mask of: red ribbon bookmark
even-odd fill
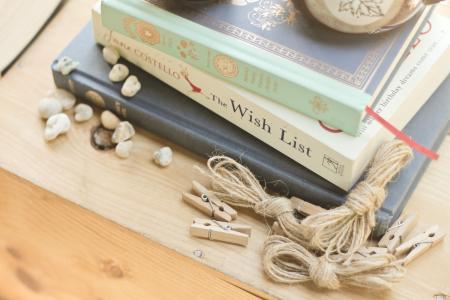
[[[414,141],[411,137],[408,136],[404,133],[396,128],[386,120],[370,108],[371,107],[366,106],[365,111],[369,115],[382,125],[382,126],[388,130],[399,139],[403,141],[409,145],[409,146],[433,160],[437,160],[439,158],[439,154]]]

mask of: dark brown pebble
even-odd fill
[[[106,129],[102,126],[98,125],[91,130],[91,145],[96,149],[101,151],[105,151],[110,150],[115,148],[115,144],[112,141],[112,136],[114,132],[114,131]]]

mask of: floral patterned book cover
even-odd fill
[[[357,135],[366,105],[372,105],[392,74],[429,12],[427,9],[397,30],[375,35],[353,35],[334,31],[312,20],[305,8],[291,0],[225,0],[202,5],[188,6],[165,0],[103,0],[102,5],[102,18],[105,26],[165,52],[215,76],[261,95],[353,135]],[[343,13],[354,14],[352,0],[335,0],[342,1]]]

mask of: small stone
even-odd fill
[[[101,122],[104,128],[111,130],[115,130],[119,124],[120,123],[120,119],[114,114],[110,111],[106,110],[104,111],[103,111],[100,118],[101,118]]]
[[[68,110],[72,108],[75,105],[76,101],[76,97],[71,93],[63,89],[55,89],[48,94],[48,98],[53,98],[57,100],[61,103],[63,110]]]
[[[124,122],[120,122],[116,129],[115,130],[112,137],[112,141],[116,144],[131,139],[135,134],[135,130],[132,125],[129,122],[125,121]]]
[[[113,82],[121,82],[125,80],[127,78],[129,74],[129,70],[127,66],[123,64],[117,64],[113,66],[109,74],[109,79]]]
[[[119,51],[115,48],[111,46],[107,46],[103,48],[103,57],[106,62],[112,65],[115,65],[118,61],[120,59],[120,55]]]
[[[92,129],[91,134],[91,144],[95,149],[103,151],[110,150],[115,148],[115,144],[112,142],[112,138],[113,132],[114,131],[105,129],[103,126],[97,126]]]
[[[123,86],[121,92],[123,96],[128,97],[133,97],[139,92],[141,88],[141,84],[136,76],[132,75],[128,77]]]
[[[47,121],[46,126],[44,132],[44,139],[47,141],[51,141],[55,139],[60,135],[67,133],[69,130],[71,125],[71,121],[67,115],[63,113],[59,113],[50,117]]]
[[[116,155],[121,158],[126,159],[130,157],[131,151],[133,146],[133,142],[130,140],[126,141],[125,141],[118,143],[115,149]]]
[[[56,68],[59,72],[65,76],[68,75],[79,66],[79,62],[73,60],[72,58],[66,56],[59,59],[56,64]]]
[[[82,103],[76,106],[74,112],[75,110],[75,114],[74,118],[76,122],[85,122],[89,120],[93,117],[93,111],[92,107],[86,104]]]
[[[63,110],[61,103],[57,100],[53,98],[46,97],[39,102],[38,109],[41,118],[46,119],[50,118],[52,116],[62,112]]]
[[[169,147],[164,147],[154,152],[153,157],[156,164],[162,167],[166,167],[170,165],[172,161],[173,157],[173,153],[171,148]]]

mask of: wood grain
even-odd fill
[[[22,51],[26,47],[39,31],[62,0],[42,0],[38,1],[30,0],[0,0],[0,77],[4,71],[10,64]]]
[[[187,258],[112,223],[98,217],[26,181],[4,171],[0,171],[0,261],[0,299],[148,299],[152,298],[167,299],[257,299],[252,294],[225,281],[214,272]]]
[[[181,192],[189,191],[191,179],[202,179],[201,175],[193,169],[193,165],[202,165],[204,161],[173,145],[175,153],[173,165],[166,169],[160,169],[151,162],[151,152],[167,143],[154,136],[140,131],[134,140],[135,146],[130,160],[120,160],[112,154],[95,151],[89,144],[89,130],[98,122],[97,118],[86,124],[74,126],[67,135],[50,144],[45,143],[42,138],[43,123],[37,116],[37,103],[53,85],[49,66],[52,60],[89,19],[90,7],[95,0],[70,0],[40,36],[0,82],[0,166],[64,198],[144,235],[155,242],[147,241],[113,224],[43,192],[42,195],[26,184],[10,189],[9,196],[0,198],[0,241],[15,250],[0,253],[0,264],[11,266],[3,274],[11,284],[0,284],[0,299],[4,294],[8,298],[41,299],[39,291],[50,291],[42,298],[90,298],[123,295],[122,288],[134,298],[174,298],[184,295],[215,298],[224,287],[231,296],[243,289],[267,297],[248,286],[252,286],[283,299],[378,299],[382,296],[387,299],[432,299],[433,294],[442,293],[450,294],[450,250],[448,241],[434,247],[430,254],[411,264],[407,278],[391,292],[382,294],[351,290],[328,292],[315,289],[310,286],[285,286],[272,283],[261,272],[260,259],[261,245],[269,230],[265,221],[246,212],[239,213],[239,223],[252,224],[253,235],[247,248],[191,238],[187,232],[193,217],[203,216],[181,202]],[[450,185],[450,141],[448,137],[440,151],[442,156],[438,162],[434,162],[414,194],[407,209],[417,211],[422,214],[419,229],[434,222],[440,224],[445,231],[450,232]],[[201,272],[197,264],[157,244],[162,244],[176,251],[243,281],[246,285],[210,269],[201,284],[212,287],[204,294],[187,274],[191,272]],[[116,288],[116,281],[98,275],[98,264],[106,261],[100,269],[110,270],[113,274],[132,274]],[[29,288],[17,295],[10,287],[19,281]],[[26,263],[17,266],[17,254],[27,258]],[[74,264],[73,257],[82,260],[81,266]],[[2,184],[2,189],[8,190],[10,184]],[[224,281],[233,283],[223,287]],[[22,191],[30,188],[28,195]],[[179,288],[184,292],[171,291]]]

